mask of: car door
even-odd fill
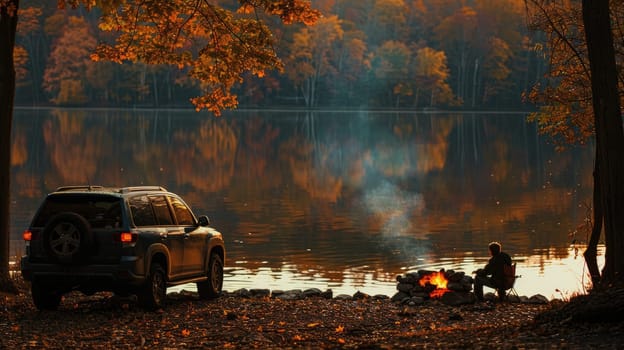
[[[169,251],[171,278],[175,279],[184,274],[184,245],[185,233],[183,228],[175,224],[175,221],[166,198],[164,195],[152,195],[150,199],[156,218],[158,226],[165,231],[163,237],[163,241]]]
[[[171,195],[169,198],[171,206],[175,215],[177,223],[184,232],[184,253],[183,270],[185,274],[192,275],[203,275],[206,252],[206,234],[200,229],[196,222],[195,218],[190,209],[180,198]]]

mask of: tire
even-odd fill
[[[215,253],[212,253],[209,260],[207,274],[207,280],[201,282],[197,282],[197,287],[200,298],[205,299],[212,299],[218,297],[221,293],[223,285],[223,270],[224,266],[223,261],[220,255]]]
[[[86,219],[78,214],[69,212],[56,215],[46,226],[43,231],[44,244],[49,256],[59,262],[64,264],[82,262],[89,252],[93,244],[93,238],[90,225]]]
[[[38,310],[56,310],[60,304],[63,295],[59,292],[51,289],[49,284],[45,283],[38,279],[33,279],[31,287],[31,291],[33,302]]]
[[[167,285],[165,272],[162,266],[158,263],[152,263],[149,275],[145,283],[141,288],[137,296],[139,304],[145,309],[152,311],[162,308],[163,305],[166,298],[166,293]]]

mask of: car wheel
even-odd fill
[[[37,309],[42,310],[56,310],[60,304],[62,296],[61,292],[51,290],[50,285],[41,281],[37,279],[33,279],[31,287],[32,299]]]
[[[142,307],[148,310],[156,310],[162,308],[164,302],[166,298],[166,290],[167,288],[165,271],[161,265],[157,263],[153,263],[150,269],[150,273],[145,283],[137,295],[139,303]]]
[[[197,283],[197,287],[200,298],[207,299],[215,298],[219,296],[221,292],[223,284],[223,270],[224,266],[222,258],[219,254],[211,254],[208,266],[207,276],[207,280]]]
[[[44,243],[49,255],[53,258],[62,263],[70,263],[80,261],[89,251],[93,241],[92,234],[88,221],[83,217],[78,214],[69,212],[59,214],[52,219],[46,226],[43,231]]]

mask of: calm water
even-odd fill
[[[581,255],[588,230],[583,227],[591,199],[593,147],[575,148],[559,154],[522,114],[488,113],[459,114],[442,112],[430,113],[243,111],[227,113],[219,119],[194,111],[41,109],[17,109],[15,114],[12,180],[12,247],[17,256],[23,247],[19,238],[44,195],[59,186],[86,183],[115,186],[158,184],[182,195],[198,214],[208,214],[216,228],[224,233],[228,251],[224,289],[253,288],[287,289],[316,287],[351,294],[358,290],[371,294],[395,294],[395,275],[419,269],[458,269],[469,273],[487,262],[487,243],[497,239],[518,263],[518,293],[528,295],[539,293],[552,298],[582,291],[588,280]]]

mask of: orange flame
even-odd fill
[[[419,284],[424,287],[428,284],[436,286],[436,289],[431,292],[430,295],[431,298],[435,298],[440,297],[444,294],[449,291],[447,288],[448,281],[445,276],[444,272],[434,272],[424,276],[419,280]]]

